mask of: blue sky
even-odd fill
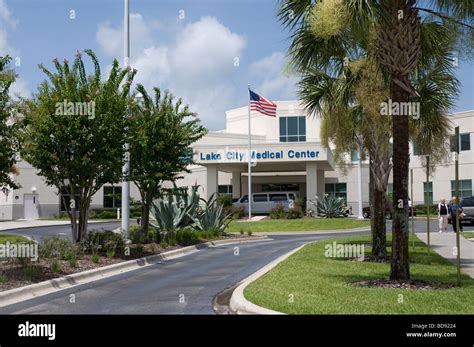
[[[276,0],[131,0],[131,64],[138,69],[137,81],[149,88],[157,86],[163,89],[168,89],[185,100],[211,130],[225,128],[225,110],[243,106],[247,103],[247,83],[256,91],[275,101],[295,98],[294,77],[288,77],[284,72],[288,42],[288,34],[275,19]],[[0,55],[8,54],[21,58],[21,65],[14,68],[20,77],[14,88],[15,92],[29,97],[45,77],[36,67],[40,62],[51,67],[53,58],[73,60],[75,51],[90,48],[97,53],[104,67],[108,67],[114,57],[123,62],[123,0],[0,0]],[[474,110],[474,67],[470,64],[461,62],[457,72],[462,83],[461,95],[454,111]],[[74,19],[69,18],[72,9],[75,15]]]

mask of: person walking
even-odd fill
[[[446,204],[446,200],[445,198],[441,198],[439,203],[438,206],[438,214],[439,228],[439,232],[442,233],[443,231],[447,232],[448,220],[448,205]]]
[[[453,231],[457,233],[457,227],[456,222],[457,214],[459,213],[460,217],[463,212],[462,206],[459,203],[459,201],[457,197],[453,196],[453,197],[449,205],[449,213],[451,217],[451,221],[453,226]],[[463,230],[461,222],[461,217],[459,220],[459,231],[462,232]]]

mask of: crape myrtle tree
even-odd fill
[[[429,2],[430,8],[419,7],[416,0],[327,0],[315,2],[311,0],[282,0],[278,15],[282,23],[292,31],[290,50],[291,60],[300,72],[316,67],[325,71],[331,76],[337,75],[336,71],[341,69],[345,57],[349,48],[356,54],[359,48],[367,47],[374,41],[374,56],[388,81],[390,101],[398,105],[416,100],[419,96],[412,83],[411,77],[422,62],[422,20],[419,13],[424,12],[423,22],[428,23],[437,23],[446,28],[453,28],[459,34],[452,37],[458,45],[461,39],[466,39],[463,44],[472,43],[472,24],[474,13],[474,3],[470,0],[434,0]],[[408,191],[409,147],[410,125],[409,116],[405,115],[392,115],[393,161],[393,175],[394,179],[393,206],[391,280],[409,280],[408,247],[409,226]],[[451,58],[455,55],[454,45],[449,45],[453,49],[447,57],[445,50],[432,50],[433,54],[440,53],[440,61]],[[315,30],[325,34],[317,37],[313,34]],[[354,41],[358,42],[359,47],[354,48]]]
[[[113,61],[107,80],[102,80],[100,64],[95,54],[90,50],[84,50],[93,62],[94,73],[87,77],[81,52],[77,52],[72,67],[66,59],[61,65],[56,58],[53,61],[56,71],[52,72],[42,65],[38,67],[49,77],[39,87],[36,95],[24,105],[24,114],[22,136],[22,157],[38,170],[39,175],[43,177],[48,185],[56,187],[68,212],[71,223],[73,240],[80,242],[87,232],[88,213],[92,196],[106,183],[121,181],[124,151],[126,119],[125,115],[129,111],[132,99],[129,95],[130,86],[136,71],[131,69],[121,69],[117,60]]]
[[[8,55],[4,57],[0,57],[0,189],[7,193],[11,189],[16,189],[20,186],[12,179],[12,174],[18,174],[17,170],[15,166],[16,160],[16,155],[18,150],[17,131],[17,124],[13,118],[11,101],[9,95],[9,89],[15,80],[15,75],[13,71],[7,68],[11,59]]]
[[[141,208],[142,212],[141,229],[144,233],[148,228],[151,202],[160,195],[160,187],[164,181],[174,181],[179,178],[179,173],[189,172],[188,166],[193,164],[192,144],[203,137],[207,132],[206,128],[201,125],[200,120],[196,118],[196,114],[190,111],[188,105],[183,105],[181,98],[175,100],[172,94],[167,91],[163,92],[158,88],[153,88],[154,96],[149,95],[143,85],[138,84],[136,89],[142,98],[134,106],[129,126],[130,160],[130,180],[136,184],[141,196]]]

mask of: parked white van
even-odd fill
[[[295,202],[298,197],[298,193],[289,191],[276,191],[274,192],[266,192],[252,193],[252,214],[269,214],[273,207],[277,206],[278,204],[283,206],[284,210],[287,212],[290,207],[294,207]],[[245,195],[232,204],[237,207],[244,207],[246,213],[248,213],[248,195]]]

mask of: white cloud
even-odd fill
[[[7,5],[5,0],[0,0],[0,19],[4,21],[14,27],[18,24],[18,20],[13,18],[12,14]]]
[[[0,56],[10,55],[11,57],[15,57],[19,55],[19,50],[13,47],[8,44],[8,33],[4,30],[0,29]]]
[[[108,55],[116,57],[123,56],[123,50],[124,38],[123,27],[117,28],[112,27],[110,23],[100,23],[96,36],[96,38],[100,46]],[[141,14],[133,13],[130,16],[130,45],[131,56],[135,56],[141,53],[145,48],[152,46],[152,42],[151,33]]]
[[[245,42],[243,37],[233,32],[213,17],[203,17],[199,21],[188,24],[177,31],[174,38],[167,45],[152,41],[150,27],[154,26],[153,22],[147,25],[141,15],[136,15],[131,26],[131,42],[141,40],[131,54],[131,65],[138,70],[135,81],[143,84],[149,90],[155,86],[172,91],[174,95],[182,97],[185,103],[189,103],[192,110],[198,112],[205,125],[211,128],[220,128],[225,122],[225,110],[236,106],[233,101],[234,90],[225,82],[233,72],[234,66],[234,57],[241,57]],[[122,47],[122,42],[119,38],[122,34],[122,28],[114,28],[107,24],[101,24],[97,33],[97,40],[100,46],[105,52],[114,57],[124,55],[120,51]]]
[[[17,99],[19,97],[18,96],[26,98],[30,98],[31,96],[31,92],[28,86],[28,82],[19,76],[11,86],[9,90],[9,94],[13,99]]]
[[[8,32],[4,29],[0,29],[0,56],[5,56],[7,54],[13,58],[12,64],[14,63],[16,57],[20,57],[20,50],[10,45],[8,41]],[[18,96],[25,97],[31,97],[31,92],[28,86],[28,82],[21,77],[17,77],[16,81],[11,85],[9,91],[9,95],[13,98],[17,98]],[[18,20],[14,18],[12,13],[7,6],[6,2],[4,0],[0,0],[0,23],[5,22],[14,28],[17,24]]]
[[[268,56],[263,58],[253,63],[250,68],[251,74],[261,81],[255,89],[260,93],[271,99],[292,99],[296,98],[296,84],[298,80],[296,76],[289,74],[287,66],[288,60],[284,53],[280,52],[275,52]]]

